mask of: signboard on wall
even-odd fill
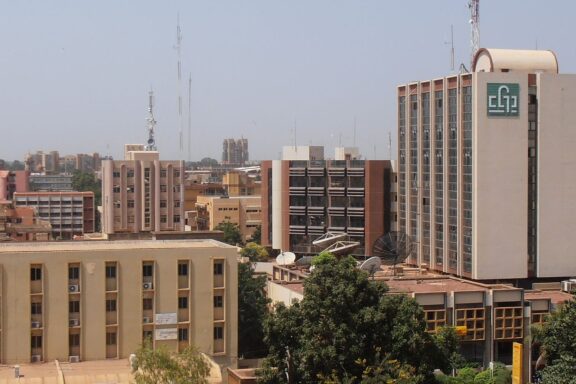
[[[515,117],[519,116],[519,84],[515,83],[487,83],[487,113],[489,117]]]
[[[156,329],[155,332],[155,340],[176,340],[178,336],[178,329],[176,328],[166,328],[162,329]]]
[[[170,325],[177,324],[177,313],[157,313],[155,316],[155,324],[158,325]]]

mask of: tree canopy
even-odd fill
[[[314,270],[304,283],[304,297],[302,301],[289,307],[279,304],[265,322],[264,337],[270,350],[259,380],[263,383],[374,383],[379,382],[404,383],[422,383],[435,382],[432,373],[436,367],[448,372],[453,351],[442,348],[427,331],[423,313],[416,301],[404,295],[386,295],[387,288],[384,284],[370,280],[365,272],[358,269],[354,258],[345,258],[339,261],[334,257],[329,255],[317,259]]]
[[[253,276],[252,263],[239,263],[238,270],[238,355],[247,358],[266,357],[267,349],[263,341],[263,323],[267,313],[269,300],[266,295],[265,291],[266,283],[266,276]]]
[[[215,230],[219,230],[224,232],[224,242],[231,245],[238,245],[243,243],[241,234],[238,225],[234,223],[226,221],[219,224],[215,227]]]
[[[263,247],[253,242],[249,242],[245,246],[240,253],[242,257],[247,257],[251,262],[264,261],[268,259],[268,254],[267,250]]]
[[[206,384],[210,371],[210,365],[204,356],[197,351],[194,347],[190,346],[179,353],[171,353],[163,347],[152,349],[150,340],[146,340],[136,353],[136,362],[138,370],[134,374],[135,384]]]

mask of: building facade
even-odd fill
[[[221,223],[229,222],[237,225],[243,240],[245,241],[250,239],[257,227],[261,225],[261,200],[260,196],[242,196],[232,197],[210,196],[199,196],[197,200],[196,207],[197,216],[196,219],[198,230],[208,230],[213,231]]]
[[[226,139],[223,141],[222,164],[227,165],[231,165],[240,166],[245,165],[245,163],[249,161],[248,143],[247,139],[242,138],[237,140],[233,139]]]
[[[72,175],[70,174],[46,175],[48,174],[30,174],[30,190],[35,191],[73,191],[72,182]]]
[[[102,197],[103,215],[102,226],[104,234],[173,231],[182,231],[184,227],[184,173],[185,167],[183,161],[169,161],[159,160],[159,154],[155,151],[127,151],[127,160],[103,160],[102,165]]]
[[[360,247],[355,251],[362,255],[371,253],[374,242],[390,230],[390,204],[391,162],[383,160],[345,160],[339,161],[309,160],[276,160],[262,162],[262,244],[280,250],[302,253],[314,253],[319,251],[311,246],[314,240],[327,232],[346,232],[351,240],[360,242]]]
[[[16,171],[0,170],[0,202],[7,202],[11,201],[15,192],[28,192],[30,187],[29,182],[29,171]]]
[[[576,121],[576,75],[559,74],[555,54],[549,51],[524,51],[481,49],[476,56],[472,72],[438,79],[407,84],[398,88],[398,229],[411,235],[418,245],[416,254],[407,262],[428,266],[434,270],[480,280],[569,277],[576,274],[576,263],[569,257],[571,240],[576,227],[576,177],[576,153],[568,143],[576,141],[576,131],[572,129]]]
[[[5,364],[58,360],[63,361],[95,360],[125,358],[134,352],[145,339],[150,338],[155,347],[163,346],[173,351],[181,350],[189,345],[194,345],[224,367],[235,365],[237,352],[237,263],[235,248],[212,240],[190,240],[156,241],[141,240],[137,241],[82,241],[62,243],[29,243],[7,244],[0,248],[1,291],[2,309],[0,315],[0,363]]]
[[[94,233],[96,229],[95,218],[95,204],[93,192],[26,192],[26,193],[14,193],[14,203],[16,207],[30,207],[35,209],[40,219],[48,221],[51,225],[52,232],[51,233],[53,239],[67,240],[72,239],[76,236],[81,236],[86,233]]]

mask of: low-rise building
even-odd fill
[[[209,196],[199,196],[196,204],[197,208],[198,216],[196,220],[199,230],[214,230],[220,223],[229,222],[237,225],[244,240],[249,240],[258,226],[261,225],[261,200],[259,196],[243,196],[231,197]]]
[[[0,203],[5,203],[11,201],[15,192],[25,192],[29,191],[29,172],[25,171],[18,171],[0,170]]]
[[[73,191],[72,182],[72,174],[58,174],[54,175],[44,174],[30,174],[30,190],[33,191]]]

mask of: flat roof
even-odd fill
[[[503,285],[485,285],[470,281],[463,280],[451,277],[435,277],[429,278],[425,277],[419,278],[412,277],[407,279],[380,279],[388,285],[391,293],[431,293],[442,292],[485,291],[497,289],[503,289],[518,290],[518,288],[511,287]]]
[[[0,246],[0,254],[5,253],[17,253],[36,252],[41,251],[45,252],[66,251],[99,250],[114,250],[137,249],[164,249],[187,248],[223,248],[236,249],[236,247],[213,239],[187,239],[183,240],[180,239],[176,240],[92,240],[86,241],[80,240],[60,242],[61,241],[43,242],[15,242]]]
[[[573,296],[572,294],[562,291],[555,290],[545,291],[537,290],[539,291],[530,291],[526,290],[524,296],[526,301],[548,299],[554,304],[560,304],[572,300]]]

